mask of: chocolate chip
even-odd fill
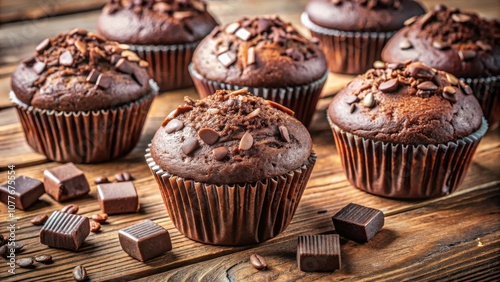
[[[184,126],[183,122],[179,120],[174,118],[175,119],[170,120],[166,126],[165,129],[166,132],[170,134],[171,133],[175,132],[182,129]]]
[[[32,69],[36,72],[34,73],[40,74],[45,70],[46,66],[45,62],[37,61],[33,64]]]
[[[258,24],[257,33],[260,34],[265,32],[269,30],[269,28],[273,25],[271,21],[267,19],[261,18],[258,19]]]
[[[468,85],[464,83],[461,84],[463,90],[466,95],[472,95],[473,93],[472,88]]]
[[[257,254],[252,254],[250,257],[250,262],[255,269],[260,270],[267,268],[267,263],[263,257]]]
[[[75,281],[81,282],[87,280],[87,272],[84,266],[78,265],[73,270],[73,277]]]
[[[487,51],[491,51],[492,50],[492,46],[480,40],[479,40],[475,42],[476,45],[483,50]]]
[[[432,45],[434,46],[432,47],[438,48],[436,49],[443,50],[449,48],[450,46],[447,42],[441,41],[435,40],[437,41],[433,41]]]
[[[351,114],[355,112],[357,108],[356,104],[351,104],[350,107],[350,112]]]
[[[270,106],[288,114],[288,115],[292,116],[294,115],[294,111],[280,104],[270,100],[266,100],[266,103],[270,105]]]
[[[376,69],[383,69],[387,66],[386,65],[384,62],[380,61],[376,61],[373,63],[373,67]]]
[[[109,181],[107,177],[103,176],[98,176],[100,177],[96,177],[94,181],[95,184],[100,184],[109,183]]]
[[[88,76],[87,75],[86,81],[91,83],[95,83],[97,80],[100,74],[100,72],[96,69],[92,69]]]
[[[295,61],[299,61],[299,62],[304,60],[304,55],[298,50],[294,48],[289,48],[284,52]]]
[[[75,204],[71,204],[67,205],[61,209],[61,213],[77,214],[76,213],[78,212],[79,208],[79,206]]]
[[[249,40],[251,36],[251,32],[244,28],[241,28],[237,30],[235,34],[238,38],[244,41],[245,41]]]
[[[211,145],[215,144],[219,138],[219,134],[212,129],[208,128],[203,128],[198,131],[198,135],[202,141],[204,141],[206,144]]]
[[[87,53],[87,45],[86,43],[79,40],[76,40],[74,44],[79,51],[85,56]]]
[[[472,50],[460,50],[458,53],[458,54],[462,61],[466,61],[472,59],[476,57],[476,51]]]
[[[454,87],[450,86],[445,86],[443,89],[443,93],[449,94],[452,95],[456,93],[456,91]]]
[[[446,78],[450,84],[451,83],[453,85],[458,85],[459,82],[457,78],[453,75],[449,73],[446,73]]]
[[[115,180],[118,182],[127,182],[133,180],[133,178],[131,174],[125,171],[114,174],[116,175],[115,176]]]
[[[105,89],[109,88],[109,85],[110,87],[112,81],[112,77],[107,75],[100,74],[98,77],[96,84],[97,86],[102,88]]]
[[[59,64],[62,65],[66,66],[70,66],[73,64],[74,60],[72,55],[70,51],[68,50],[64,52],[59,56]]]
[[[403,39],[399,44],[400,49],[404,50],[412,48],[413,46],[409,40]]]
[[[212,154],[213,153],[215,159],[218,161],[220,161],[222,160],[228,155],[229,151],[226,147],[219,147],[212,150]]]
[[[50,40],[47,38],[45,39],[36,46],[35,49],[37,53],[40,53],[49,48],[51,43],[50,44]]]
[[[121,58],[115,65],[115,68],[120,71],[124,73],[131,74],[132,74],[134,70],[132,66],[125,58]]]
[[[280,126],[279,127],[279,131],[282,139],[287,142],[290,142],[291,140],[289,136],[289,132],[286,126],[282,125]]]
[[[231,52],[229,51],[221,54],[217,57],[220,62],[226,67],[228,67],[233,64],[236,60],[236,56]]]
[[[471,19],[471,17],[467,15],[463,14],[453,14],[451,17],[453,21],[457,22],[458,23],[465,23],[470,21]]]
[[[348,96],[346,99],[346,103],[349,104],[349,105],[359,101],[359,98],[356,96],[350,95],[352,96]]]
[[[428,79],[426,80],[432,79],[432,78],[435,74],[432,70],[432,69],[425,65],[419,62],[415,62],[407,66],[407,73],[411,76],[418,79]]]
[[[95,233],[96,232],[100,231],[101,227],[101,224],[100,223],[95,221],[91,221],[90,224],[90,231]]]
[[[242,137],[240,141],[238,149],[241,151],[242,150],[247,150],[251,148],[253,144],[253,139],[252,135],[248,132],[246,132]]]
[[[369,93],[364,97],[363,101],[363,105],[366,107],[371,108],[375,106],[375,100],[373,94],[374,93]]]
[[[29,221],[34,225],[38,225],[36,226],[42,225],[47,221],[48,217],[48,215],[46,214],[41,214],[43,215],[38,215],[36,216],[32,219]]]
[[[234,34],[239,27],[240,27],[240,23],[236,22],[234,22],[230,24],[225,28],[225,32],[230,34]]]
[[[34,262],[32,258],[21,258],[23,259],[18,259],[16,262],[16,264],[23,268],[28,268],[32,266]]]
[[[41,254],[43,255],[38,255],[34,257],[34,259],[36,262],[45,263],[50,263],[54,260],[53,259],[51,255]]]
[[[100,214],[96,214],[92,215],[91,219],[96,222],[101,223],[105,223],[108,218],[108,214],[104,213],[98,213]]]
[[[408,18],[408,19],[404,21],[404,26],[408,26],[412,24],[416,21],[417,17],[418,16],[414,16],[410,18]]]
[[[388,93],[393,92],[397,90],[399,85],[397,78],[395,78],[384,82],[379,85],[378,89],[384,93]]]
[[[250,47],[247,52],[247,65],[251,65],[255,63],[255,49],[254,47]]]
[[[449,94],[443,92],[442,94],[443,98],[444,98],[452,102],[457,102],[458,100],[456,96],[457,95],[453,95]]]
[[[430,81],[425,81],[417,85],[417,89],[423,90],[426,91],[433,91],[437,90],[437,86],[432,82]]]
[[[184,143],[181,148],[184,154],[187,155],[188,155],[195,151],[199,146],[199,144],[197,139],[193,137],[188,137],[184,142]]]

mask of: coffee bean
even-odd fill
[[[22,250],[24,248],[24,244],[15,242],[13,246],[9,246],[9,248],[13,248],[16,252]]]
[[[185,155],[188,155],[195,151],[199,146],[198,140],[196,138],[192,137],[188,137],[184,142],[181,148],[181,149]]]
[[[16,264],[23,268],[28,268],[32,266],[34,262],[32,258],[21,258],[23,259],[18,259],[16,262]]]
[[[92,215],[92,217],[90,218],[96,222],[100,223],[104,223],[108,218],[108,214],[104,213],[101,213],[97,214]]]
[[[281,125],[280,127],[279,125],[279,131],[281,136],[284,141],[288,142],[292,141],[291,140],[289,136],[289,132],[286,126]]]
[[[184,126],[183,122],[179,120],[174,118],[175,119],[170,120],[166,126],[165,127],[165,132],[169,133],[169,134],[177,131],[182,129]]]
[[[116,174],[115,173],[115,178],[117,182],[124,182],[133,180],[133,178],[131,174],[125,171],[126,172],[120,172]]]
[[[247,150],[251,148],[253,144],[253,139],[252,135],[248,132],[246,132],[242,137],[242,138],[240,141],[238,149],[241,150]]]
[[[103,176],[98,176],[100,177],[96,177],[94,181],[95,184],[100,184],[109,183],[109,181],[107,177]]]
[[[363,100],[363,104],[365,107],[372,108],[374,105],[375,107],[375,102],[374,97],[372,93],[368,93],[364,98]]]
[[[38,262],[45,263],[51,263],[52,261],[52,257],[51,255],[47,255],[43,254],[44,255],[39,255],[35,256],[34,260]]]
[[[78,265],[73,270],[73,277],[75,281],[80,281],[78,282],[85,281],[87,278],[87,272],[84,266]]]
[[[394,78],[384,82],[379,85],[378,89],[384,93],[388,93],[396,91],[398,89],[399,83],[397,79],[398,78]]]
[[[90,231],[93,232],[97,232],[101,229],[101,225],[100,223],[95,221],[91,221],[90,224]]]
[[[48,217],[48,215],[46,214],[41,214],[43,215],[38,215],[33,218],[30,222],[34,225],[42,225],[47,221]]]
[[[266,268],[267,268],[267,264],[264,258],[261,256],[257,254],[252,254],[250,257],[250,262],[254,268],[259,269],[257,270],[262,270]]]
[[[203,128],[198,131],[198,136],[199,136],[201,140],[203,140],[206,144],[211,145],[215,144],[219,138],[219,134],[215,131],[213,129],[207,128]]]
[[[66,206],[61,209],[62,214],[63,213],[76,214],[78,212],[79,208],[79,206],[75,204],[70,204]]]

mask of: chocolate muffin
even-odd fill
[[[146,69],[140,66],[142,62],[136,54],[128,50],[123,50],[117,42],[107,41],[100,36],[82,29],[76,29],[44,40],[36,47],[35,55],[22,61],[12,75],[10,96],[17,109],[29,145],[36,151],[46,155],[48,159],[63,162],[89,163],[105,161],[125,155],[137,144],[148,110],[157,92],[157,87],[148,74]]]
[[[434,10],[423,16],[407,22],[407,26],[395,35],[388,43],[382,53],[382,59],[388,62],[399,62],[411,59],[415,61],[420,61],[432,67],[446,71],[464,81],[471,86],[474,94],[478,99],[490,124],[490,128],[496,127],[500,119],[500,22],[496,20],[488,20],[480,18],[477,14],[470,12],[464,12],[454,8],[448,8],[442,5],[437,5]]]
[[[328,61],[329,70],[336,73],[357,74],[364,72],[370,68],[375,61],[380,59],[380,52],[390,37],[398,30],[403,27],[403,23],[409,18],[425,13],[424,9],[418,2],[411,0],[338,0],[334,1],[328,0],[311,0],[301,18],[302,24],[308,28],[313,36],[319,39]]]
[[[203,38],[210,33],[217,23],[207,10],[206,2],[202,0],[163,0],[158,1],[142,0],[110,0],[103,9],[98,21],[98,32],[109,39],[128,44],[141,58],[147,61],[149,70],[160,86],[161,90],[170,90],[192,86],[192,81],[188,73],[188,66],[191,60],[194,49]]]
[[[480,106],[467,84],[454,78],[451,74],[433,69],[422,63],[409,61],[405,63],[392,63],[377,69],[372,69],[359,76],[346,86],[331,102],[327,114],[347,177],[353,186],[365,191],[382,196],[397,198],[425,198],[445,195],[455,191],[462,181],[470,164],[477,145],[487,129],[487,123],[483,116]]]
[[[312,150],[312,140],[307,130],[302,123],[290,115],[290,111],[279,104],[255,96],[244,89],[234,91],[220,90],[204,99],[196,101],[186,97],[184,105],[180,106],[169,115],[155,135],[146,155],[147,162],[158,184],[170,217],[181,233],[194,240],[205,243],[220,245],[243,245],[263,242],[281,233],[290,223],[306,185],[315,162],[316,157]]]
[[[234,90],[246,87],[253,94],[279,103],[289,108],[295,112],[295,116],[307,126],[310,122],[327,76],[327,66],[325,58],[317,43],[310,41],[304,37],[290,24],[283,22],[278,16],[263,16],[251,18],[243,18],[216,29],[200,43],[193,56],[193,62],[189,69],[198,91],[202,98],[212,94],[215,90],[222,89]]]

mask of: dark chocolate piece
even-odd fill
[[[132,74],[134,70],[131,64],[124,58],[122,58],[116,63],[115,68],[123,73]]]
[[[63,249],[76,250],[79,248],[90,233],[90,228],[89,219],[85,216],[66,213],[62,213],[58,211],[54,211],[49,218],[40,231],[39,238],[40,236],[40,243],[53,247]]]
[[[143,222],[121,229],[118,234],[121,247],[127,254],[140,261],[145,261],[158,256],[172,249],[172,246],[170,236],[167,230],[150,220],[145,220]]]
[[[309,235],[299,236],[298,240],[297,255],[297,260],[300,271],[311,272],[331,272],[341,268],[341,255],[340,250],[339,235],[335,234],[329,235]]]
[[[395,78],[384,82],[379,85],[379,90],[385,93],[388,93],[396,91],[398,87],[398,82],[397,78]],[[351,97],[353,97],[352,95]]]
[[[332,218],[336,232],[345,238],[359,242],[366,242],[372,238],[384,225],[384,214],[379,210],[355,204],[350,203],[335,214]]]
[[[97,186],[98,197],[98,201],[102,212],[106,213],[109,215],[114,214],[129,213],[133,213],[139,211],[139,201],[137,192],[133,183],[129,181],[127,182],[121,182],[115,183],[101,184]]]
[[[112,81],[112,77],[108,75],[104,75],[100,74],[98,77],[96,84],[98,86],[104,89],[106,89],[110,87]]]
[[[88,76],[87,75],[86,81],[92,83],[96,83],[97,80],[100,75],[100,72],[96,69],[92,69]]]
[[[12,180],[10,185],[6,183],[0,186],[0,201],[7,205],[15,203],[15,208],[22,209],[26,209],[37,201],[39,197],[45,193],[44,185],[41,181],[24,176],[21,176]]]
[[[73,57],[70,51],[69,50],[64,52],[59,56],[59,64],[65,66],[72,66],[72,65],[74,61]]]
[[[67,163],[67,164],[48,170],[44,170],[44,181],[46,193],[59,202],[65,201],[83,196],[90,192],[89,184],[82,171],[77,168],[73,163]]]

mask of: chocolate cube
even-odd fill
[[[40,243],[53,247],[63,249],[76,250],[79,248],[90,233],[90,226],[89,219],[85,216],[78,215],[67,213],[62,213],[58,211],[54,211],[45,223],[39,234]]]
[[[372,238],[384,225],[384,214],[379,210],[363,206],[356,204],[350,203],[335,214],[332,218],[336,232],[345,238],[359,242],[366,242]]]
[[[68,163],[61,166],[48,170],[44,170],[44,181],[46,193],[59,202],[61,202],[82,196],[88,194],[90,190],[89,184],[82,171],[77,168],[73,163]]]
[[[336,233],[329,235],[311,235],[299,236],[298,240],[297,255],[297,261],[300,270],[306,272],[331,272],[341,268],[341,261],[339,237]]]
[[[1,186],[0,187],[0,201],[8,205],[15,202],[15,208],[22,209],[26,209],[37,201],[39,197],[45,193],[44,185],[41,181],[24,176],[21,176],[14,179],[10,185],[7,183]]]
[[[158,256],[172,249],[171,239],[167,230],[150,220],[146,220],[142,222],[122,229],[118,232],[120,244],[123,250],[132,257],[140,261],[145,261]]]
[[[101,184],[97,186],[98,194],[98,201],[102,212],[106,213],[109,215],[113,214],[130,213],[137,212],[139,209],[139,202],[137,193],[134,184],[130,181],[125,182]]]

